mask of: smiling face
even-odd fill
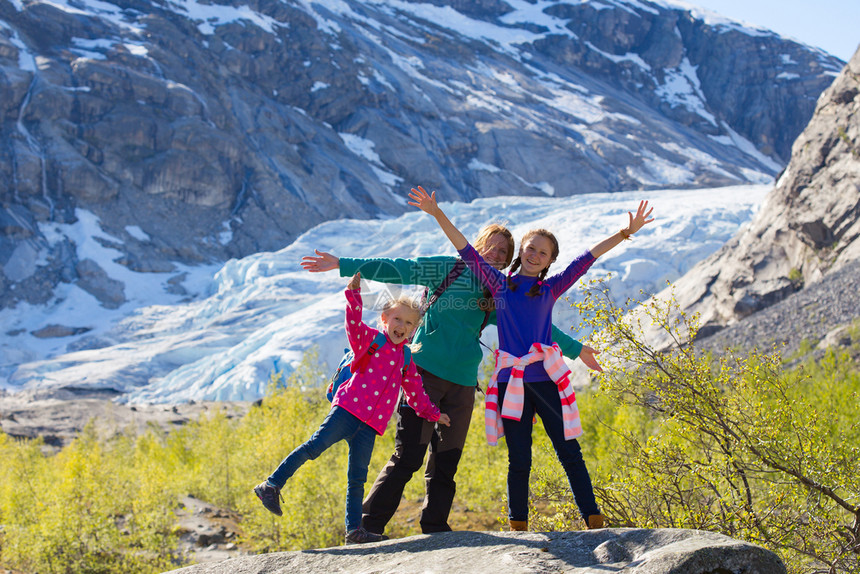
[[[504,225],[497,223],[491,223],[482,228],[477,236],[473,245],[477,252],[489,263],[495,268],[500,270],[510,265],[512,259],[514,254],[514,240],[512,234]]]
[[[512,251],[512,241],[500,233],[495,233],[483,242],[480,249],[477,249],[479,253],[490,265],[499,270],[503,269],[510,263]]]
[[[521,245],[520,254],[520,274],[526,276],[537,276],[553,262],[557,256],[558,252],[556,244],[547,236],[540,234],[530,234],[525,237]]]
[[[388,309],[384,310],[381,314],[381,320],[384,330],[391,341],[396,345],[411,337],[417,328],[420,321],[421,316],[418,310],[407,304],[398,302]]]

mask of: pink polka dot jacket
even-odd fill
[[[373,428],[379,435],[383,434],[398,403],[399,394],[402,387],[409,405],[421,417],[434,422],[439,419],[440,410],[429,398],[424,390],[421,376],[417,372],[414,361],[409,365],[406,375],[402,374],[404,359],[403,347],[406,342],[395,345],[388,338],[386,343],[369,358],[365,370],[354,373],[350,379],[341,385],[331,404],[343,408]],[[345,295],[347,300],[346,311],[346,329],[349,345],[356,357],[364,356],[379,331],[362,322],[362,302],[360,291],[347,289]]]

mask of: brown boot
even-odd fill
[[[528,531],[528,521],[509,520],[510,528],[511,531]]]
[[[595,515],[590,515],[586,521],[587,525],[587,530],[604,528],[605,524],[605,517],[599,513]]]

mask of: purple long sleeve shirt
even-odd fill
[[[490,291],[495,301],[499,341],[499,348],[517,357],[527,354],[533,343],[551,344],[552,310],[555,301],[582,276],[586,273],[595,260],[592,254],[587,250],[569,264],[565,270],[544,280],[539,295],[532,297],[527,294],[538,279],[518,274],[510,277],[517,289],[512,290],[508,287],[507,276],[487,263],[471,245],[467,244],[459,253],[470,269]],[[524,382],[551,380],[540,361],[527,366],[524,371]],[[510,373],[510,368],[499,371],[498,382],[507,382]]]

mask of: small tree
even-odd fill
[[[591,345],[603,351],[601,357],[608,369],[600,377],[600,390],[624,408],[633,407],[647,412],[653,432],[642,433],[640,428],[614,426],[605,413],[598,414],[615,438],[614,459],[607,472],[596,477],[595,486],[602,506],[615,525],[695,528],[716,531],[768,547],[781,555],[792,572],[860,572],[860,487],[857,483],[860,429],[858,392],[844,395],[846,416],[819,409],[814,399],[818,391],[803,370],[785,371],[778,352],[764,354],[754,351],[744,356],[728,352],[714,359],[695,346],[699,318],[681,311],[674,299],[616,305],[600,279],[585,288],[584,301],[575,305],[593,332]],[[673,343],[664,351],[656,348],[643,338],[643,326],[656,325]]]

